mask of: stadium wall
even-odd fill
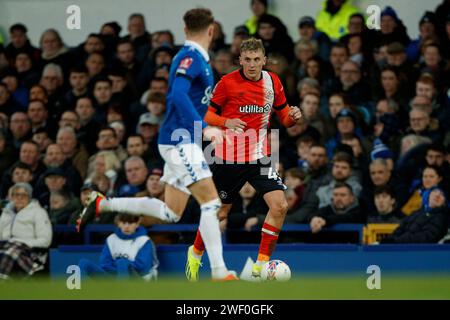
[[[9,26],[17,22],[25,23],[29,30],[28,34],[33,44],[37,46],[41,32],[48,28],[53,28],[57,29],[68,46],[75,46],[82,42],[90,32],[98,32],[103,23],[115,20],[123,26],[122,36],[126,34],[127,16],[132,13],[139,12],[145,15],[149,32],[162,29],[169,29],[174,32],[177,44],[184,40],[181,16],[187,9],[198,6],[204,6],[212,9],[218,21],[222,24],[229,43],[234,27],[243,23],[251,14],[249,0],[229,0],[225,1],[213,0],[135,0],[131,1],[115,0],[0,0],[0,32],[6,40]],[[410,37],[416,38],[418,34],[418,23],[425,10],[434,10],[442,0],[390,0],[352,0],[364,13],[369,5],[379,5],[382,9],[387,5],[392,6],[407,26]],[[316,16],[321,7],[323,0],[270,0],[271,12],[280,17],[288,27],[294,41],[298,39],[297,24],[300,17],[304,15]],[[69,30],[66,26],[66,20],[69,15],[66,12],[67,7],[74,4],[81,8],[81,30]]]
[[[317,273],[322,274],[347,273],[358,274],[366,274],[367,268],[371,265],[378,265],[382,272],[395,273],[450,273],[450,245],[391,245],[363,246],[347,244],[279,244],[272,258],[282,260],[288,263],[294,275],[309,274]],[[68,265],[75,265],[82,258],[98,261],[102,246],[86,245],[84,246],[61,246],[57,249],[50,249],[50,272],[52,277],[65,276]],[[170,274],[183,275],[187,248],[187,245],[158,245],[157,250],[160,263],[159,271],[161,275]],[[241,272],[248,257],[254,260],[258,249],[258,245],[224,245],[224,255],[228,268]],[[202,271],[204,277],[208,277],[209,267],[208,259],[204,259]]]

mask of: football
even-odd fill
[[[261,279],[264,281],[288,281],[291,277],[291,271],[288,265],[284,262],[280,260],[271,260],[264,265],[261,272]]]

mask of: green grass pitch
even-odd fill
[[[156,282],[142,282],[138,280],[120,281],[102,279],[81,282],[81,290],[67,290],[65,279],[50,280],[44,279],[17,280],[0,283],[0,300],[15,299],[61,299],[65,300],[88,299],[113,299],[190,300],[275,300],[279,299],[288,300],[331,299],[345,300],[350,299],[399,299],[403,300],[420,299],[450,299],[450,274],[437,274],[429,275],[409,274],[407,275],[386,275],[381,277],[381,290],[369,290],[366,285],[368,275],[361,276],[351,275],[335,275],[331,276],[305,275],[293,278],[287,282],[277,282],[251,283],[242,281],[223,283],[215,283],[205,280],[194,283],[190,283],[181,278],[161,278]]]

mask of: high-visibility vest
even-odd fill
[[[255,16],[254,16],[250,18],[245,22],[245,25],[249,31],[250,36],[251,35],[255,35],[257,31],[258,21],[257,17]]]
[[[339,39],[348,33],[348,22],[351,15],[360,11],[354,6],[347,1],[345,2],[337,13],[333,15],[326,11],[326,0],[323,4],[323,8],[318,14],[316,20],[316,28],[320,31],[325,33],[334,41],[340,40]]]

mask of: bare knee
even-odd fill
[[[288,210],[288,204],[286,200],[285,199],[281,199],[277,201],[270,204],[269,205],[269,213],[275,218],[283,218],[285,217]]]
[[[231,204],[222,204],[222,205],[218,213],[218,218],[221,222],[222,221],[226,219],[227,219],[228,214],[232,206]]]
[[[194,197],[197,201],[197,202],[201,204],[206,203],[219,198],[218,194],[213,181],[212,178],[207,178],[199,181],[189,186],[189,189]]]
[[[269,208],[269,215],[276,219],[279,218],[283,218],[285,217],[288,210],[288,204],[284,195],[284,192],[280,190],[276,190],[265,194],[264,198]]]
[[[168,208],[171,210],[176,214],[180,216],[182,215],[185,209],[188,202],[189,196],[190,195],[170,185],[166,184],[165,191],[165,202]]]

